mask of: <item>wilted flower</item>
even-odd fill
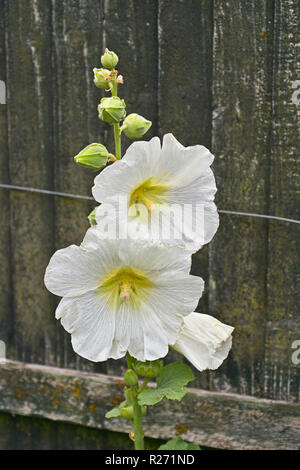
[[[93,69],[94,75],[94,82],[97,87],[102,89],[109,90],[110,88],[110,83],[108,79],[110,77],[111,73],[109,70],[101,68],[99,69],[95,68]]]
[[[52,257],[45,273],[45,286],[53,293],[63,297],[56,311],[56,317],[71,335],[73,348],[79,355],[93,361],[103,361],[109,358],[117,359],[123,357],[127,351],[135,358],[142,361],[159,359],[167,354],[169,345],[175,344],[183,322],[183,316],[188,314],[195,308],[202,293],[204,284],[202,279],[189,274],[191,262],[190,254],[179,248],[165,248],[158,243],[154,244],[143,241],[103,239],[96,228],[92,227],[88,231],[81,246],[72,245],[56,252]]]
[[[135,142],[128,149],[122,160],[105,169],[102,173],[95,178],[95,184],[92,191],[95,199],[102,204],[96,211],[96,217],[98,224],[105,218],[113,222],[116,218],[120,221],[120,225],[128,227],[128,235],[139,233],[137,238],[154,238],[181,245],[193,251],[197,251],[202,245],[210,241],[218,228],[219,219],[216,207],[213,201],[216,188],[214,176],[210,166],[214,158],[208,149],[203,146],[197,145],[185,148],[178,142],[171,133],[164,136],[162,148],[158,136],[147,142]],[[120,205],[120,201],[125,199],[127,203]]]
[[[184,318],[184,323],[183,328],[175,344],[171,347],[183,355],[200,371],[207,369],[217,369],[227,357],[232,345],[232,333],[234,328],[228,325],[222,323],[213,317],[205,314],[194,312]]]

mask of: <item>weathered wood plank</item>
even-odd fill
[[[273,83],[273,117],[271,151],[270,194],[269,210],[271,214],[290,218],[299,219],[300,184],[299,179],[300,168],[299,163],[299,131],[300,103],[292,103],[292,95],[295,90],[292,86],[294,81],[300,78],[300,3],[296,0],[283,1],[275,0],[274,42]],[[268,319],[266,333],[266,379],[265,384],[266,394],[273,399],[300,400],[300,372],[299,365],[292,363],[291,357],[293,352],[292,345],[293,341],[300,339],[299,307],[300,301],[299,240],[299,225],[282,223],[276,223],[272,221],[269,225],[268,254]]]
[[[13,324],[13,313],[11,299],[11,280],[10,261],[11,257],[10,248],[10,200],[8,191],[0,189],[0,225],[1,229],[0,234],[0,339],[6,343],[7,355],[11,357],[12,352],[11,348],[12,344]],[[0,104],[0,179],[1,183],[9,184],[9,158],[7,136],[7,104]],[[4,2],[3,0],[0,3],[0,79],[6,86],[6,54],[5,45]]]
[[[158,131],[160,136],[171,131],[183,145],[189,145],[202,144],[211,149],[211,112],[212,54],[213,24],[213,2],[205,0],[200,2],[192,0],[185,1],[159,0],[158,26],[159,42],[159,127]],[[199,302],[198,311],[208,314],[208,282],[209,250],[207,246],[193,256],[192,273],[202,277],[207,285],[203,295]],[[207,387],[207,373],[200,374],[195,371],[199,384],[203,387]]]
[[[54,100],[54,120],[55,146],[54,150],[55,170],[55,190],[86,195],[90,195],[95,173],[78,166],[74,163],[73,158],[80,150],[90,143],[95,142],[103,142],[103,124],[98,120],[97,107],[99,100],[99,91],[93,83],[93,67],[99,66],[102,49],[102,24],[103,18],[99,2],[91,0],[60,2],[62,1],[52,0],[53,18],[53,59],[55,74],[53,94]],[[71,244],[80,244],[88,227],[87,216],[96,204],[80,200],[74,200],[66,198],[57,198],[55,205],[55,249],[63,248]],[[93,364],[77,357],[70,346],[70,337],[59,324],[59,342],[56,355],[58,364],[65,367],[81,367],[93,370]]]
[[[40,0],[32,0],[25,2],[19,0],[5,1],[6,41],[7,56],[8,132],[10,179],[11,184],[51,189],[53,184],[52,143],[52,121],[51,70],[51,11],[48,3]],[[34,194],[11,191],[11,228],[13,283],[12,291],[14,311],[14,357],[30,361],[51,362],[53,353],[49,347],[49,339],[52,333],[52,327],[50,313],[53,308],[53,303],[49,294],[43,286],[44,271],[53,248],[53,199]],[[11,315],[11,311],[7,310],[6,315]]]
[[[247,0],[242,2],[215,0],[214,5],[213,128],[213,151],[216,156],[214,165],[218,187],[217,200],[219,209],[225,209],[250,212],[267,213],[267,198],[269,167],[270,91],[269,62],[271,58],[269,51],[270,22],[272,18],[271,2]],[[210,374],[211,385],[243,394],[263,396],[264,392],[263,368],[266,307],[267,223],[263,220],[225,215],[220,219],[220,227],[211,245],[210,278],[210,312],[222,321],[236,327],[233,342],[233,348],[229,358],[217,372]]]
[[[119,57],[117,68],[124,78],[124,85],[120,85],[118,91],[119,96],[125,99],[127,112],[129,114],[135,112],[152,121],[152,126],[145,136],[145,140],[149,140],[152,136],[157,135],[158,110],[157,105],[158,76],[157,63],[157,4],[151,0],[136,0],[132,2],[119,0],[104,1],[104,16],[103,49],[107,47],[117,53]],[[108,360],[108,370],[110,374],[123,374],[126,367],[126,359],[119,361]],[[114,141],[112,127],[107,124],[106,145],[114,153]],[[122,135],[122,155],[133,141]]]
[[[13,415],[6,413],[0,413],[0,450],[109,450],[133,450],[133,443],[129,436],[123,433],[91,428],[75,424],[58,422],[41,418]],[[163,441],[145,438],[145,448],[148,450],[157,449]]]
[[[103,48],[107,47],[117,53],[119,57],[117,68],[124,78],[124,85],[119,86],[119,96],[125,99],[128,114],[135,112],[142,115],[153,122],[152,127],[145,136],[146,141],[157,134],[157,92],[158,88],[157,53],[157,4],[151,0],[137,0],[133,1],[113,0],[104,0],[104,25]],[[110,125],[108,128],[107,143],[113,152],[113,133]],[[132,141],[123,135],[122,140],[123,154]]]
[[[234,449],[299,449],[300,435],[300,404],[275,401],[231,394],[191,389],[182,402],[164,401],[149,410],[145,419],[145,435],[157,438],[168,439],[179,433],[187,440],[211,447]],[[116,377],[43,366],[9,362],[0,365],[0,410],[27,416],[43,417],[56,421],[75,423],[94,428],[126,432],[131,428],[124,420],[106,420],[104,414],[121,395],[120,378]]]

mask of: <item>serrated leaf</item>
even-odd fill
[[[160,450],[201,450],[201,448],[197,445],[192,443],[188,443],[184,441],[183,441],[181,437],[177,437],[162,445],[157,449]]]
[[[109,411],[105,414],[105,418],[109,419],[112,418],[116,418],[121,417],[121,415],[120,410],[118,405],[117,407],[115,407]]]
[[[158,377],[157,380],[157,387],[152,389],[145,390],[139,394],[138,399],[140,405],[153,405],[159,402],[165,397],[172,400],[181,400],[187,392],[185,385],[195,378],[191,368],[187,365],[180,362],[176,362],[166,366]]]

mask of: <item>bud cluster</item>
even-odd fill
[[[114,127],[115,141],[115,156],[109,153],[105,146],[101,144],[95,143],[89,145],[82,150],[74,158],[75,162],[80,165],[93,170],[98,171],[104,168],[107,164],[121,158],[121,137],[122,131],[129,139],[139,139],[148,131],[152,124],[150,121],[135,113],[131,113],[126,118],[126,106],[125,101],[117,96],[117,88],[119,84],[123,84],[123,75],[118,75],[118,71],[115,68],[119,60],[117,54],[106,48],[104,53],[101,57],[101,64],[103,68],[93,68],[94,78],[94,84],[99,88],[111,93],[112,97],[106,97],[102,98],[98,106],[98,118]],[[93,218],[89,223],[95,223]]]

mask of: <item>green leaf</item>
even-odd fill
[[[188,443],[184,441],[183,441],[181,437],[177,437],[171,440],[170,440],[165,444],[161,445],[158,449],[159,450],[201,450],[201,448],[197,445],[192,443]]]
[[[116,418],[121,417],[121,415],[120,411],[119,406],[116,406],[105,414],[105,418],[109,419],[112,418]]]
[[[140,405],[153,405],[159,402],[165,397],[172,400],[181,400],[187,392],[185,385],[195,378],[191,368],[187,365],[180,362],[175,362],[164,367],[162,372],[157,379],[157,387],[155,388],[145,390],[138,395],[138,401]]]

